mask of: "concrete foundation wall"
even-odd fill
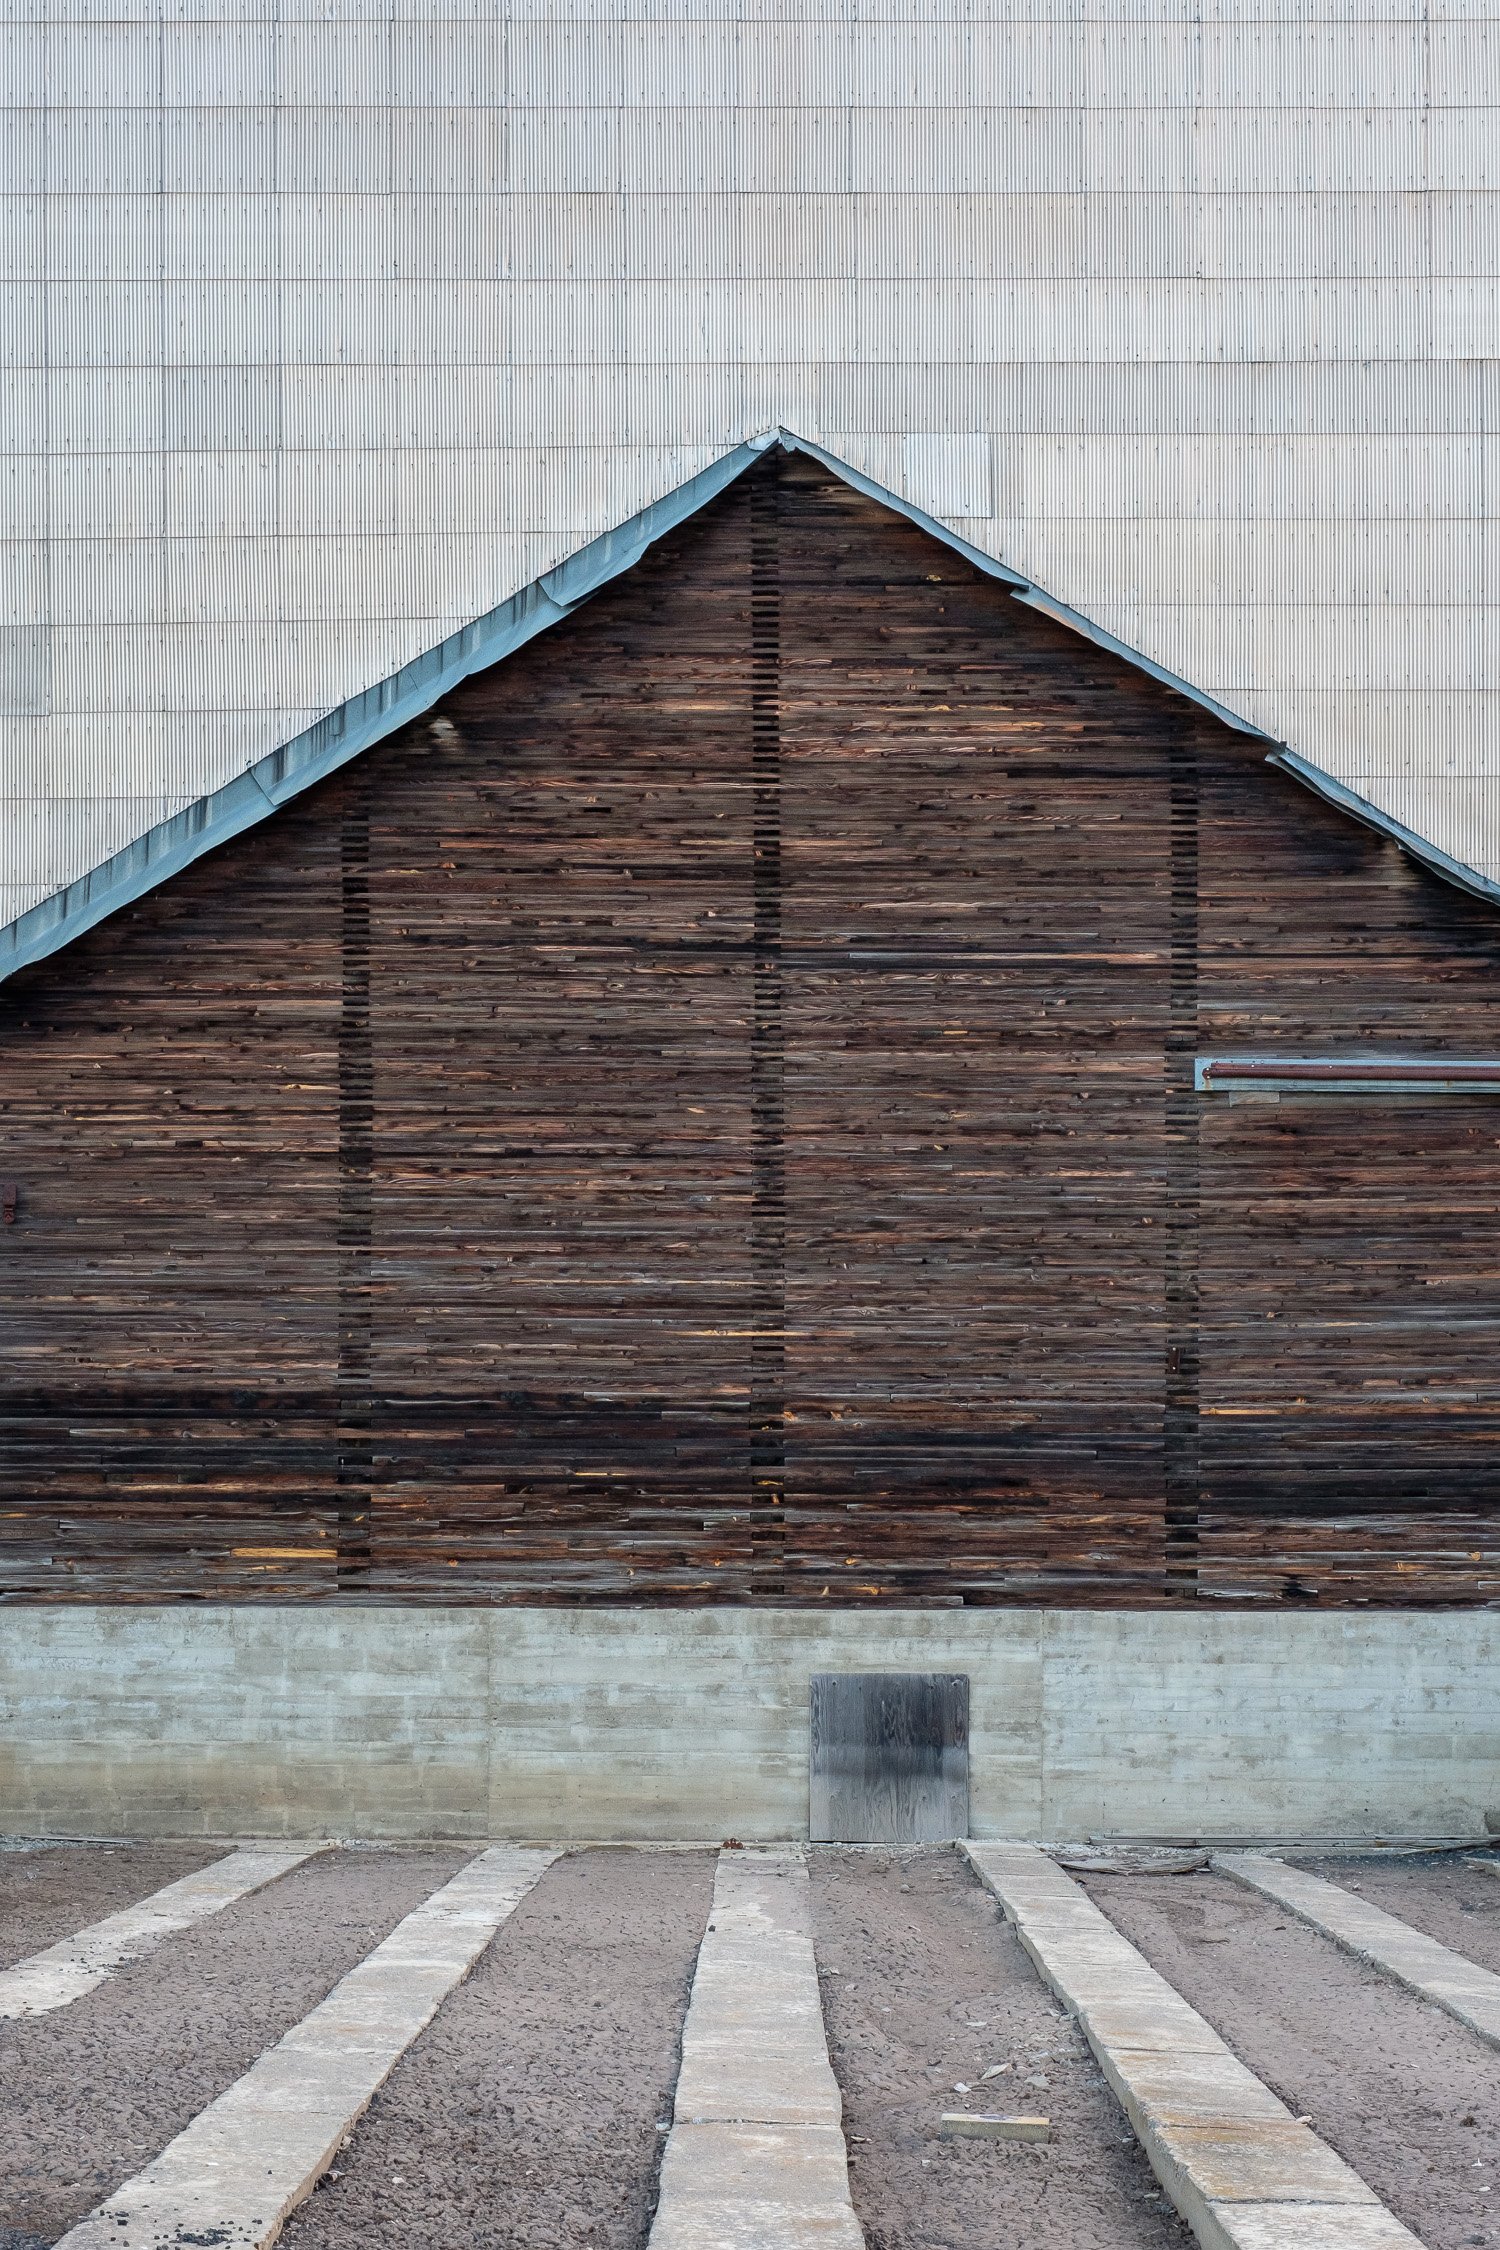
[[[0,1829],[12,1833],[255,1833],[593,1838],[785,1837],[806,1833],[808,1679],[813,1670],[944,1669],[971,1675],[973,1834],[1072,1838],[1088,1833],[1476,1833],[1500,1806],[1500,1614],[1323,1614],[1269,1617],[1150,1613],[442,1610],[194,1607],[11,1609],[0,1623]]]

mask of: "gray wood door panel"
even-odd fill
[[[943,1841],[968,1835],[968,1766],[969,1681],[966,1675],[881,1673],[812,1675],[809,1833],[812,1841],[899,1844]]]

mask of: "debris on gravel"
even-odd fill
[[[1209,1867],[1211,1854],[1205,1850],[1176,1850],[1147,1846],[1122,1848],[1074,1848],[1053,1850],[1049,1855],[1058,1865],[1071,1872],[1108,1874],[1175,1875],[1191,1873]]]
[[[831,2058],[842,2090],[855,2206],[870,2250],[968,2250],[991,2241],[1066,2250],[1191,2250],[1192,2238],[1162,2194],[1137,2141],[1076,2028],[1049,1994],[986,1890],[957,1854],[943,1847],[908,1851],[814,1847],[809,1854],[817,1949],[844,1972],[821,1987]],[[1020,2090],[1028,2075],[1047,2076],[1049,2144],[945,2134],[939,2121],[950,2090],[960,2080],[971,2088],[963,2115],[985,2112],[995,2101],[995,2078]]]
[[[949,2137],[967,2137],[1046,2143],[1050,2137],[1050,2120],[1044,2117],[960,2112],[942,2114],[939,2128]]]

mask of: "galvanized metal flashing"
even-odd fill
[[[740,446],[621,525],[593,540],[565,561],[386,679],[353,697],[227,784],[205,795],[0,931],[0,980],[60,949],[101,921],[261,820],[427,710],[470,675],[495,664],[579,607],[603,586],[635,565],[650,545],[709,502],[776,440],[775,431]]]
[[[1016,595],[1017,599],[1087,638],[1199,705],[1228,727],[1261,740],[1269,740],[1263,730],[1252,725],[1223,704],[1095,624],[1079,612],[1030,585]]]
[[[89,929],[269,815],[432,707],[466,678],[499,662],[570,613],[640,560],[650,546],[708,504],[776,444],[812,456],[855,489],[904,516],[1037,610],[1079,632],[1242,732],[1267,738],[1226,706],[1128,646],[990,555],[945,523],[856,469],[819,443],[779,426],[734,447],[698,474],[609,531],[398,671],[354,696],[226,784],[202,796],[0,930],[0,980],[63,948]],[[1428,868],[1478,895],[1500,902],[1500,887],[1439,851],[1293,752],[1278,747],[1268,759],[1353,815],[1390,836]]]
[[[1331,804],[1385,836],[1437,876],[1493,904],[1500,904],[1500,884],[1452,857],[1304,757],[1281,745],[1268,754],[1267,762],[1292,776]]]

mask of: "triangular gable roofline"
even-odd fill
[[[1014,597],[1090,639],[1204,708],[1230,727],[1263,741],[1272,739],[1211,697],[1126,644],[814,441],[780,426],[741,444],[624,523],[597,537],[494,608],[377,684],[362,691],[230,781],[184,808],[0,931],[0,980],[66,946],[90,928],[281,807],[437,703],[468,676],[495,664],[562,619],[638,562],[650,546],[708,504],[774,446],[810,455],[854,488],[904,516],[1007,588]],[[1500,887],[1422,838],[1297,753],[1275,744],[1267,759],[1344,812],[1381,832],[1436,874],[1499,905]]]

